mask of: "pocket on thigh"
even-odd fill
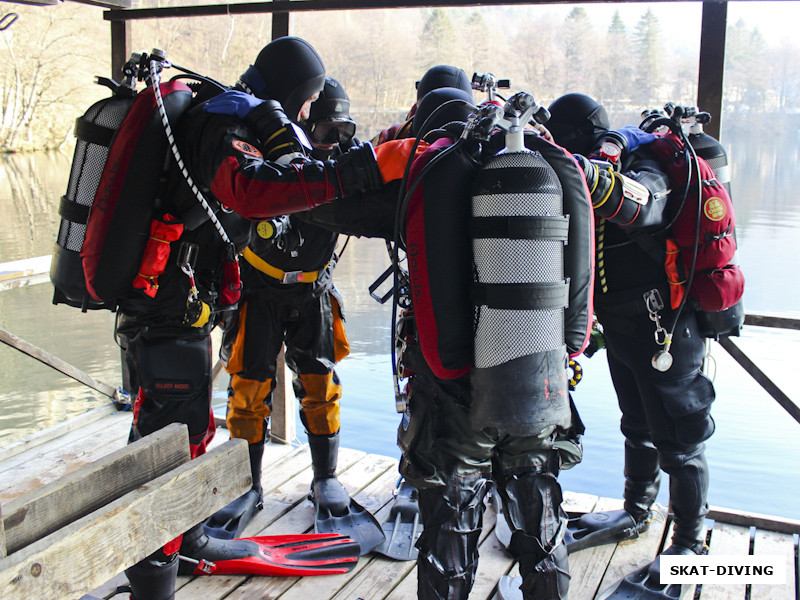
[[[656,382],[655,387],[662,401],[665,410],[674,426],[674,434],[679,444],[692,445],[705,441],[713,434],[715,427],[714,421],[710,414],[711,405],[715,398],[715,391],[712,383],[703,373],[698,373],[683,378]]]
[[[136,343],[135,356],[140,378],[140,386],[144,389],[146,397],[179,400],[192,399],[209,388],[211,369],[209,338],[204,337],[174,338],[169,337],[149,338],[137,338]]]

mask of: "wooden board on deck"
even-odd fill
[[[194,460],[189,461],[80,519],[0,560],[0,596],[5,600],[29,600],[33,598],[76,598],[142,559],[204,518],[244,493],[252,484],[246,457],[246,441],[233,440]],[[186,510],[187,500],[193,509]]]

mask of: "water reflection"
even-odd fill
[[[795,498],[800,494],[800,480],[792,474],[800,459],[800,445],[796,443],[800,427],[715,344],[717,401],[713,411],[718,430],[709,442],[709,459],[712,464],[711,502],[715,505],[798,518]],[[759,144],[751,135],[732,133],[725,138],[731,158],[741,264],[747,278],[745,304],[748,312],[774,312],[799,316],[796,241],[800,236],[800,175],[796,168],[800,153],[797,137],[786,137]],[[343,294],[352,355],[337,368],[344,384],[342,444],[365,451],[396,456],[395,433],[397,425],[389,360],[390,305],[379,305],[366,290],[390,263],[384,244],[379,240],[351,239],[337,268],[335,279]],[[0,326],[112,386],[119,383],[119,351],[112,338],[114,315],[106,311],[87,312],[51,303],[52,287],[45,284],[0,293]],[[58,226],[57,203],[65,188],[71,157],[59,154],[5,157],[0,163],[0,262],[50,254]],[[107,398],[0,343],[0,446],[108,402]],[[563,475],[564,486],[572,490],[619,497],[622,489],[622,440],[618,430],[619,415],[603,353],[591,359],[581,359],[585,377],[574,394],[587,428],[584,463]],[[790,361],[800,346],[799,334],[749,328],[738,342],[795,401],[800,397]],[[225,401],[225,377],[218,379],[215,402]],[[659,501],[666,501],[664,489]]]

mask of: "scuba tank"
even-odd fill
[[[563,190],[555,171],[539,152],[528,150],[524,144],[523,126],[532,116],[539,122],[547,121],[547,111],[537,106],[532,96],[520,92],[507,102],[504,115],[510,123],[506,137],[506,147],[490,158],[476,176],[472,192],[472,242],[474,269],[473,298],[475,309],[474,359],[471,374],[472,400],[469,419],[474,428],[494,427],[503,435],[536,435],[551,424],[568,428],[571,420],[567,375],[567,352],[564,336],[565,309],[569,303],[569,283],[564,274],[564,249],[569,234],[569,217],[564,215]]]
[[[61,219],[51,263],[50,278],[54,288],[53,304],[63,303],[86,310],[91,309],[114,308],[105,302],[92,298],[87,291],[80,254],[85,237],[89,213],[95,197],[114,136],[128,113],[136,95],[135,86],[138,72],[139,54],[133,54],[123,69],[124,78],[120,84],[109,78],[98,77],[96,83],[110,88],[112,95],[95,103],[76,121],[74,133],[77,140],[66,192],[61,199],[59,209]]]

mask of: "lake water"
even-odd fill
[[[717,398],[712,412],[718,428],[707,444],[711,474],[710,502],[717,506],[800,519],[800,479],[795,472],[800,461],[800,426],[716,344],[711,344]],[[725,138],[731,160],[740,258],[748,282],[744,302],[748,313],[785,315],[800,318],[797,242],[800,237],[800,171],[800,138],[788,135],[759,144],[750,137],[738,139],[735,132]],[[348,447],[396,457],[395,433],[399,418],[395,411],[390,361],[390,306],[381,306],[369,296],[367,288],[389,264],[384,244],[379,240],[351,239],[334,277],[343,292],[352,353],[337,369],[344,384],[342,444]],[[114,315],[104,310],[84,314],[70,307],[51,305],[52,287],[47,283],[0,293],[0,326],[112,386],[119,385],[119,351],[112,338]],[[71,156],[35,154],[0,158],[0,262],[50,254],[58,225],[57,204],[66,187]],[[7,346],[0,343],[0,447],[108,402],[107,398]],[[590,358],[579,358],[585,374],[573,395],[586,426],[584,462],[561,476],[565,489],[611,497],[622,497],[622,437],[618,430],[619,414],[603,351]],[[800,387],[794,372],[800,341],[800,333],[748,326],[736,342],[794,401],[800,401]],[[225,403],[225,377],[218,378],[215,403]],[[664,488],[658,499],[665,504],[668,497]]]

